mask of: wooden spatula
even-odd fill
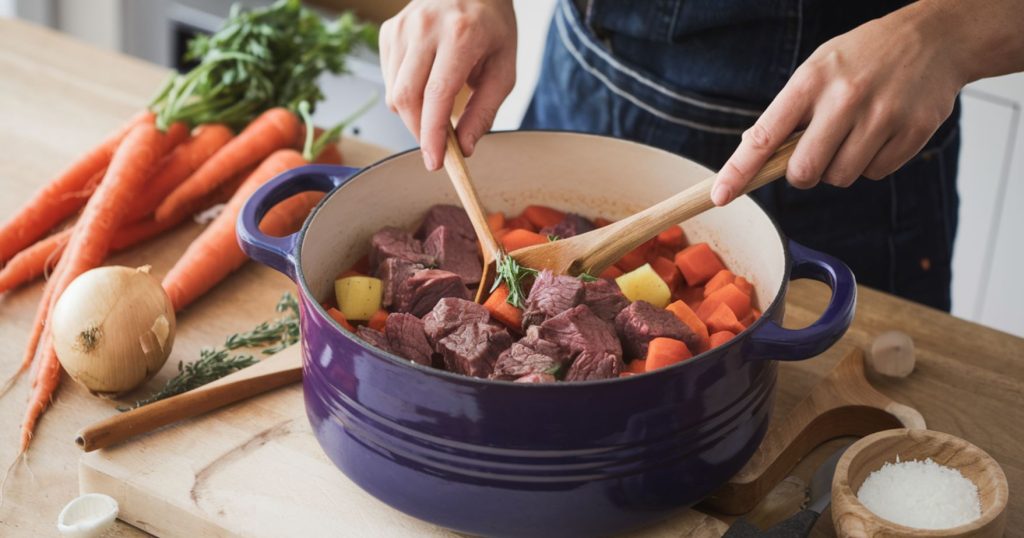
[[[569,238],[523,248],[508,254],[522,265],[535,269],[548,269],[557,274],[598,274],[626,254],[668,227],[682,222],[714,207],[710,197],[715,176],[711,176],[695,185],[638,213],[598,229]],[[776,151],[742,192],[744,194],[784,176],[791,155],[800,136],[798,132]]]
[[[454,126],[449,122],[444,161],[444,165],[462,205],[469,217],[481,246],[483,261],[483,271],[475,297],[477,303],[481,302],[495,261],[502,257],[502,249],[495,239],[486,220],[486,214],[483,209],[474,186],[455,132]]]

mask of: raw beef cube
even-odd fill
[[[612,280],[602,279],[584,283],[584,292],[583,303],[588,305],[598,317],[610,323],[614,323],[615,318],[618,313],[629,305],[629,300],[623,295],[618,287]]]
[[[384,333],[387,339],[388,345],[393,353],[420,364],[430,366],[432,362],[433,349],[427,339],[424,329],[424,322],[411,314],[403,313],[392,313],[386,319]]]
[[[524,376],[532,374],[555,375],[562,367],[561,352],[557,344],[539,338],[539,331],[540,327],[535,325],[528,329],[527,336],[515,343],[506,351],[500,355],[495,365],[491,378],[505,380],[518,380]]]
[[[398,312],[408,312],[419,318],[431,311],[440,299],[450,297],[465,299],[469,299],[469,292],[458,275],[450,272],[437,269],[421,269],[410,276],[400,285],[394,300],[394,310]]]
[[[391,350],[388,344],[387,338],[383,332],[364,326],[358,326],[355,334],[368,343],[383,350],[391,352]]]
[[[435,344],[461,326],[488,322],[490,318],[489,312],[481,305],[468,300],[457,298],[442,298],[423,319],[425,331],[429,340]]]
[[[506,330],[497,326],[483,323],[462,326],[438,342],[438,351],[442,354],[446,368],[450,371],[475,377],[486,378],[492,373],[497,357],[512,345],[512,338]]]
[[[478,246],[477,242],[459,235],[450,228],[443,225],[437,227],[428,235],[423,244],[424,252],[433,258],[438,268],[458,274],[467,286],[474,286],[479,282],[482,270],[481,260],[478,254]]]
[[[392,257],[385,260],[380,264],[375,274],[376,277],[382,280],[383,295],[382,300],[384,308],[390,308],[394,305],[395,299],[402,284],[417,271],[424,269],[423,265],[411,262],[402,258]]]
[[[649,341],[657,337],[664,337],[682,340],[690,349],[695,350],[699,344],[697,336],[670,311],[657,308],[644,301],[637,301],[632,303],[618,314],[615,319],[615,326],[627,356],[633,359],[645,358]]]
[[[610,378],[616,377],[625,367],[622,361],[622,349],[613,327],[595,315],[587,305],[581,304],[545,321],[540,328],[538,337],[551,342],[557,343],[563,356],[567,356],[572,362],[565,376],[566,381]]]
[[[532,374],[528,374],[513,381],[517,383],[552,383],[556,381],[555,375],[544,373],[536,373]]]
[[[421,239],[428,237],[438,226],[445,226],[455,234],[476,242],[476,235],[468,216],[463,208],[453,205],[438,204],[428,209],[415,236]]]
[[[431,265],[434,260],[423,252],[422,243],[413,237],[408,231],[394,227],[385,227],[375,233],[371,239],[371,249],[369,255],[370,269],[375,272],[383,261],[389,258],[399,258],[414,263],[426,265]]]
[[[551,271],[545,270],[538,274],[529,293],[524,305],[523,318],[523,327],[527,328],[532,325],[537,325],[577,305],[583,300],[584,294],[583,282],[577,278],[564,275],[554,275]]]
[[[555,236],[561,239],[567,238],[594,230],[595,226],[591,221],[577,214],[569,213],[562,221],[555,225],[542,228],[539,233],[546,236]]]

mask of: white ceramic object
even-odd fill
[[[90,493],[79,496],[67,504],[58,516],[57,527],[62,536],[70,538],[93,538],[101,536],[105,531],[112,527],[117,516],[119,508],[116,500],[109,496],[97,493]]]

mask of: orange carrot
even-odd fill
[[[614,279],[623,274],[623,271],[614,265],[607,268],[598,275],[601,278],[610,279]]]
[[[721,331],[715,333],[710,336],[710,344],[711,348],[717,347],[731,340],[736,336],[733,332],[727,331]]]
[[[652,268],[668,286],[670,290],[676,289],[682,281],[682,277],[673,261],[659,256],[654,259],[651,263]]]
[[[342,312],[335,308],[332,307],[327,309],[328,314],[345,329],[351,332],[355,332],[355,329],[347,319]]]
[[[684,342],[675,339],[663,337],[656,337],[649,342],[645,367],[648,372],[675,364],[692,357],[691,353]]]
[[[695,287],[680,285],[672,296],[676,299],[684,301],[689,307],[695,311],[698,309],[703,300],[703,287],[699,286]]]
[[[548,242],[547,238],[537,233],[522,229],[512,229],[501,237],[500,241],[506,252],[512,252],[518,249],[534,245],[543,244]]]
[[[748,281],[748,280],[741,276],[737,276],[733,282],[734,285],[753,299],[753,295],[754,289],[753,284]]]
[[[751,301],[750,296],[744,293],[737,287],[733,284],[729,283],[710,294],[706,296],[698,312],[698,316],[706,316],[716,309],[719,303],[724,303],[730,308],[738,319],[743,319],[751,312]]]
[[[85,204],[110,161],[115,149],[131,128],[140,123],[152,123],[153,115],[147,111],[135,116],[124,126],[97,146],[79,158],[38,191],[11,217],[0,228],[0,263],[7,261],[15,254],[36,241],[56,225],[79,210]]]
[[[44,319],[48,319],[56,301],[71,282],[84,272],[100,265],[108,253],[113,238],[131,203],[137,196],[159,160],[167,150],[167,136],[159,131],[151,122],[141,122],[132,127],[114,152],[106,174],[75,225],[67,246],[51,282],[53,286]],[[42,346],[33,351],[40,355],[28,408],[22,424],[20,453],[24,453],[28,447],[37,421],[51,400],[60,380],[60,366],[51,341],[47,336],[50,328],[47,322],[41,337]]]
[[[55,266],[71,235],[71,227],[47,237],[39,241],[15,255],[0,271],[0,293],[16,288],[41,276]]]
[[[387,310],[383,309],[380,309],[373,314],[367,322],[367,327],[380,331],[384,331],[386,325],[386,321],[389,314]]]
[[[503,284],[496,289],[486,300],[483,305],[490,313],[491,317],[500,322],[515,332],[520,332],[522,325],[522,310],[512,305],[507,302],[508,294],[508,288]]]
[[[529,205],[522,211],[522,216],[532,224],[538,230],[549,226],[553,226],[561,222],[566,216],[564,212],[542,205]]]
[[[593,218],[593,222],[596,227],[599,228],[606,226],[614,222],[608,219],[602,217],[598,217],[594,219]]]
[[[647,372],[646,366],[647,362],[646,359],[634,359],[628,363],[627,367],[627,371],[635,374],[639,374]]]
[[[510,219],[506,219],[505,228],[509,230],[521,229],[534,232],[538,230],[531,222],[521,215]]]
[[[683,300],[678,300],[668,305],[666,309],[673,313],[678,319],[690,328],[693,333],[697,335],[700,345],[693,351],[700,353],[708,349],[709,333],[705,324],[691,308]]]
[[[722,331],[728,331],[737,334],[746,329],[740,324],[732,310],[724,303],[718,303],[717,307],[704,320],[711,334]]]
[[[656,240],[659,245],[677,251],[683,248],[686,243],[685,235],[681,227],[677,226],[672,226],[660,232],[656,237]]]
[[[245,263],[247,258],[238,245],[235,229],[236,221],[243,205],[257,188],[284,171],[306,164],[301,155],[293,149],[284,149],[275,152],[264,160],[249,176],[230,199],[222,212],[194,241],[166,275],[162,284],[169,296],[176,311],[180,311]]]
[[[645,243],[639,247],[625,254],[617,261],[615,265],[624,272],[630,272],[647,263],[645,254],[646,250],[645,248],[647,244]]]
[[[179,145],[163,160],[157,173],[147,184],[140,196],[134,203],[127,220],[131,222],[140,219],[155,210],[169,193],[176,188],[231,139],[233,135],[230,129],[221,124],[208,124],[200,127],[195,136]]]
[[[712,250],[706,242],[689,246],[675,255],[675,262],[689,286],[702,285],[721,270],[725,268],[718,256]]]
[[[727,269],[722,269],[711,278],[704,286],[704,293],[706,297],[713,292],[726,285],[734,282],[736,278],[734,274]]]
[[[761,311],[755,308],[752,308],[750,313],[744,318],[740,322],[745,326],[743,327],[748,327],[758,320],[761,316]]]
[[[339,280],[343,278],[354,276],[367,276],[366,274],[356,271],[352,269],[349,269],[344,271],[334,278],[335,280]]]
[[[166,198],[157,209],[155,215],[157,221],[169,220],[182,213],[187,214],[195,210],[197,202],[247,167],[260,162],[279,149],[292,147],[301,132],[301,121],[291,112],[282,108],[274,108],[265,112],[255,119],[240,133],[216,152]]]
[[[503,212],[499,212],[489,214],[486,218],[488,225],[493,234],[497,232],[505,227],[505,216]]]

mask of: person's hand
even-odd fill
[[[515,84],[516,24],[511,0],[413,0],[397,15],[383,24],[380,30],[380,55],[386,87],[386,101],[391,110],[397,112],[407,127],[420,142],[426,167],[434,171],[442,165],[448,125],[456,95],[467,84],[473,91],[457,127],[457,135],[464,153],[470,156],[478,139],[490,129],[500,105]]]
[[[718,173],[711,195],[715,205],[724,205],[736,197],[781,143],[799,128],[807,126],[788,163],[786,177],[796,188],[810,188],[821,182],[841,187],[849,186],[860,176],[878,180],[892,173],[917,154],[951,112],[958,92],[967,81],[955,50],[959,41],[949,36],[939,18],[908,7],[865,24],[820,46],[799,68],[753,126],[743,134],[740,145]]]

